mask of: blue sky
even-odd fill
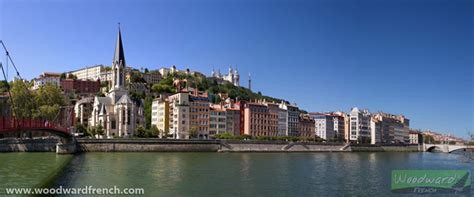
[[[294,102],[307,111],[325,111],[338,110],[349,111],[351,107],[367,108],[372,111],[384,111],[397,114],[404,114],[411,119],[411,127],[446,132],[466,137],[467,130],[473,131],[474,124],[473,73],[474,61],[474,1],[464,0],[337,0],[333,1],[325,0],[254,0],[176,0],[150,1],[140,0],[98,1],[80,0],[65,1],[53,0],[13,1],[0,0],[0,39],[4,40],[23,76],[30,79],[45,71],[63,72],[95,64],[111,65],[117,30],[117,23],[121,22],[123,41],[127,63],[136,68],[145,67],[152,69],[173,65],[210,74],[213,67],[226,71],[230,65],[238,68],[241,74],[241,84],[247,87],[247,74],[252,73],[253,90]],[[0,61],[5,62],[5,55],[0,55]]]

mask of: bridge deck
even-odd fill
[[[67,135],[71,135],[67,127],[64,127],[57,123],[51,122],[47,120],[37,119],[18,119],[10,117],[0,117],[0,132],[15,132],[29,130],[40,130],[51,131],[60,132],[63,134]]]

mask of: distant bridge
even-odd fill
[[[440,144],[423,144],[423,151],[427,152],[431,152],[438,151],[446,153],[450,153],[457,150],[468,150],[466,149],[474,150],[474,146],[470,145],[471,146],[465,145],[458,145]]]

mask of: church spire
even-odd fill
[[[124,53],[121,36],[120,23],[118,25],[118,32],[115,50],[112,65],[113,76],[112,83],[112,89],[121,89],[124,87],[125,83],[125,69],[126,65],[125,60]]]
[[[120,23],[118,23],[118,33],[117,38],[115,51],[113,60],[113,64],[118,63],[116,64],[120,64],[122,61],[122,64],[125,68],[125,60],[123,48],[121,36],[120,25]]]

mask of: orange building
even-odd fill
[[[268,106],[262,103],[254,103],[250,102],[243,105],[244,127],[244,134],[254,136],[277,136],[278,132],[278,105],[272,106],[273,105]]]
[[[189,105],[190,127],[190,133],[191,135],[194,129],[197,133],[197,137],[203,139],[201,138],[207,139],[209,136],[209,118],[210,114],[209,107],[209,101],[207,93],[201,94],[197,93],[193,93],[189,95]]]

